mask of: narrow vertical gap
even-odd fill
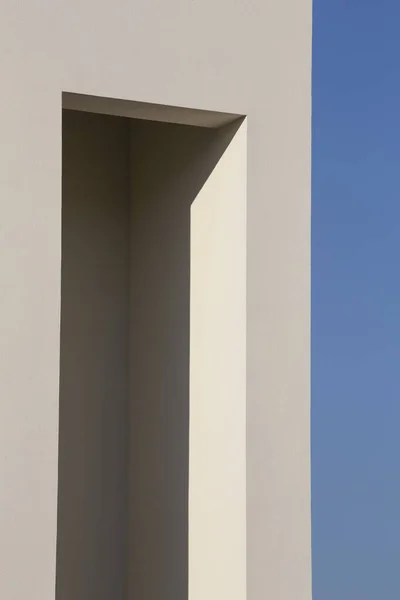
[[[186,600],[188,589],[189,378],[190,323],[190,209],[228,144],[231,134],[221,136],[214,130],[182,125],[148,122],[67,110],[63,131],[63,228],[60,408],[59,496],[56,600]]]

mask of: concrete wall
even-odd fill
[[[0,597],[16,599],[49,600],[54,598],[57,512],[59,375],[61,269],[61,91],[216,112],[247,115],[248,134],[247,209],[247,382],[247,595],[250,600],[267,598],[309,600],[311,595],[309,398],[310,224],[311,0],[230,2],[226,0],[195,2],[147,0],[113,2],[24,0],[2,3],[0,25],[1,74],[0,117],[0,370],[0,561],[2,565]]]

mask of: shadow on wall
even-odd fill
[[[63,111],[63,166],[61,355],[57,564],[56,600],[186,600],[188,588],[188,506],[190,277],[190,207],[240,126],[242,119],[218,129],[142,121],[73,111]]]

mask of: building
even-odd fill
[[[5,1],[1,3],[0,186],[0,533],[0,597],[9,600],[245,600],[311,600],[310,501],[310,128],[311,106],[311,2],[307,0],[115,0]]]

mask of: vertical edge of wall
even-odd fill
[[[32,54],[24,55],[22,68],[11,45],[8,57],[1,67],[3,87],[0,102],[0,271],[1,275],[0,310],[0,599],[26,598],[51,600],[54,594],[56,531],[58,417],[61,224],[61,99],[57,90],[47,88],[48,76],[30,62]],[[5,31],[10,31],[8,18],[4,15]],[[2,30],[1,41],[8,45]],[[43,88],[47,95],[43,101]]]
[[[246,596],[246,197],[247,175],[247,123],[245,119],[193,204],[191,214],[190,417],[189,456],[189,600],[244,600]]]

